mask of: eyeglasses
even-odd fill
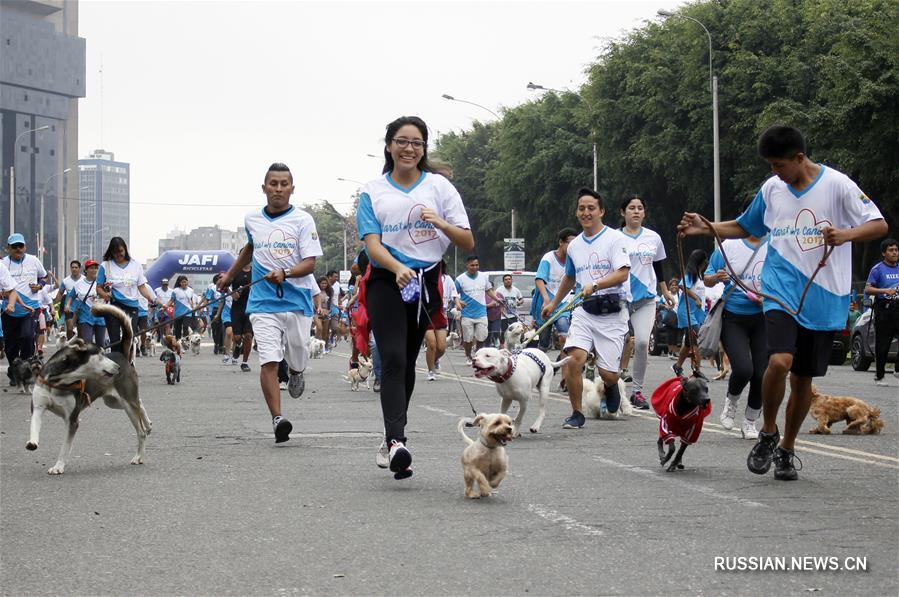
[[[424,141],[416,139],[412,140],[404,138],[393,138],[393,142],[401,149],[406,148],[410,143],[415,150],[419,150],[423,149],[427,145]]]
[[[25,245],[24,243],[16,243],[14,244],[9,245],[9,246],[14,249],[24,249]]]

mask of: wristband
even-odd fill
[[[284,268],[282,268],[282,272],[285,279],[286,279],[290,277],[289,274],[288,269]]]

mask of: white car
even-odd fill
[[[495,270],[482,272],[487,274],[495,290],[500,289],[503,285],[502,279],[504,275],[511,274],[513,286],[519,289],[522,293],[523,303],[518,307],[517,312],[520,321],[529,327],[532,321],[530,313],[532,298],[535,287],[535,278],[536,272],[524,271],[512,271]]]

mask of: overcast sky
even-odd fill
[[[496,112],[534,99],[536,92],[525,89],[529,81],[560,89],[579,87],[586,79],[584,72],[606,42],[654,18],[658,8],[676,9],[678,0],[641,1],[539,2],[381,2],[160,2],[82,0],[80,4],[80,35],[87,40],[87,96],[79,104],[80,157],[101,146],[131,165],[131,251],[141,260],[157,256],[157,240],[176,227],[185,231],[204,224],[236,229],[249,209],[265,204],[260,186],[269,163],[283,161],[293,170],[296,187],[294,204],[310,204],[326,198],[346,213],[358,184],[337,181],[338,177],[366,181],[380,174],[382,162],[365,154],[382,155],[385,124],[401,115],[418,115],[428,123],[432,135],[469,128],[473,120],[491,121],[490,113],[473,106],[440,98],[444,93],[483,105]]]

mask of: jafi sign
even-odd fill
[[[522,238],[504,238],[504,269],[512,271],[521,271],[525,269],[525,240]]]

